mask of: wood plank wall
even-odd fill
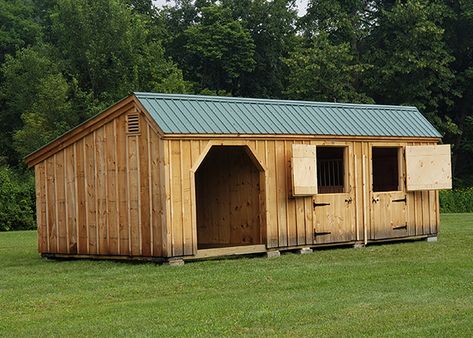
[[[363,206],[362,191],[362,161],[365,154],[365,168],[367,177],[371,176],[369,157],[369,150],[373,143],[360,141],[352,142],[345,142],[334,139],[325,141],[315,140],[264,140],[260,139],[248,140],[221,139],[214,141],[207,139],[164,139],[164,157],[166,182],[166,219],[168,224],[166,238],[170,256],[192,255],[196,253],[196,231],[190,225],[190,220],[193,213],[191,181],[192,177],[191,169],[209,143],[229,145],[247,145],[255,154],[265,169],[265,186],[266,192],[264,217],[266,225],[267,248],[290,247],[313,244],[313,214],[312,197],[291,198],[291,172],[290,168],[291,144],[296,143],[319,145],[352,145],[349,173],[355,176],[356,182],[353,193],[356,205],[354,219],[357,240],[364,240],[363,215],[365,209],[368,238],[374,238],[370,232],[370,201],[366,198]],[[409,236],[437,234],[439,224],[438,193],[434,191],[407,193],[408,224],[411,230]],[[398,143],[397,146],[404,146],[409,143]],[[369,197],[370,184],[366,188]]]
[[[356,240],[364,240],[363,216],[368,228],[368,238],[373,238],[371,232],[370,201],[362,199],[362,162],[364,157],[367,176],[371,175],[369,157],[369,150],[373,143],[360,140],[350,142],[334,138],[323,141],[319,139],[260,139],[246,140],[224,139],[160,139],[153,126],[144,118],[140,119],[140,135],[128,135],[126,128],[126,113],[136,111],[132,102],[122,109],[123,113],[69,146],[35,165],[37,208],[39,233],[38,244],[41,253],[171,257],[197,254],[197,230],[191,221],[197,217],[192,195],[195,190],[192,168],[210,142],[227,145],[247,145],[257,157],[265,171],[263,189],[267,192],[260,198],[261,226],[265,228],[263,238],[268,248],[293,247],[313,244],[314,215],[312,197],[291,197],[291,144],[296,143],[319,145],[351,145],[352,152],[349,171],[356,179],[355,185],[351,187],[356,205],[354,218],[356,235]],[[433,191],[407,193],[407,216],[410,236],[436,234],[439,226],[438,193]],[[396,144],[401,146],[427,143],[423,142],[406,142]],[[369,184],[366,191],[369,197]]]
[[[40,253],[50,253],[86,255],[157,256],[163,256],[162,236],[163,232],[163,208],[162,149],[162,142],[156,132],[143,116],[140,120],[140,134],[133,135],[127,133],[127,114],[135,111],[134,103],[121,108],[124,112],[74,143],[41,162],[35,166],[39,238],[38,243]]]

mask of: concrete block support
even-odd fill
[[[433,236],[431,237],[427,237],[427,242],[431,243],[433,242],[437,242],[438,239],[437,236]]]
[[[276,250],[272,251],[268,251],[266,252],[266,256],[267,258],[271,258],[280,257],[280,251]]]
[[[178,257],[172,257],[174,258],[170,258],[163,264],[167,265],[172,266],[183,266],[184,264],[184,260],[182,258]]]
[[[307,247],[303,248],[302,248],[296,252],[299,254],[309,254],[313,252],[313,250],[311,248]]]

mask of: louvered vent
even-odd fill
[[[128,133],[131,134],[136,134],[140,133],[140,127],[139,114],[133,113],[135,114],[128,114],[127,119],[127,123]]]

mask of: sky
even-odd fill
[[[298,12],[299,16],[303,16],[306,12],[306,8],[307,6],[308,0],[296,0],[296,3],[298,8]],[[173,2],[172,0],[171,1],[163,0],[153,0],[156,6],[161,7],[167,3],[170,4],[174,3]]]

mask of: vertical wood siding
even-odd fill
[[[197,253],[197,228],[191,225],[196,216],[194,176],[191,170],[209,144],[210,139],[161,139],[153,128],[142,115],[139,135],[128,134],[126,127],[126,112],[136,112],[131,103],[125,112],[67,147],[39,163],[35,166],[38,232],[38,248],[41,253],[50,253],[160,257],[192,255]],[[310,196],[293,198],[291,194],[291,144],[296,143],[318,145],[336,145],[347,146],[350,150],[347,167],[349,176],[347,196],[352,196],[354,207],[345,213],[353,233],[349,241],[364,240],[364,221],[368,240],[375,239],[377,224],[371,214],[371,183],[367,182],[366,197],[363,196],[362,171],[364,158],[367,179],[371,180],[370,149],[377,142],[357,141],[345,141],[334,138],[329,140],[299,139],[276,140],[270,139],[238,140],[238,145],[247,145],[254,153],[264,170],[261,174],[259,209],[260,225],[263,229],[261,240],[268,248],[291,247],[317,244],[313,237],[317,216],[313,206],[314,198]],[[431,235],[437,233],[439,224],[438,191],[404,192],[407,197],[405,207],[407,226],[407,236]],[[394,144],[400,147],[426,143],[403,142]],[[235,144],[236,140],[222,139],[219,144]],[[378,214],[382,218],[389,215]]]
[[[162,237],[163,225],[162,180],[163,152],[162,142],[158,135],[143,116],[140,120],[140,134],[136,135],[127,134],[126,113],[135,111],[133,104],[129,104],[123,113],[35,166],[38,233],[38,248],[41,253],[52,253],[85,255],[158,256],[163,256]]]
[[[291,197],[291,189],[290,150],[293,143],[346,146],[352,149],[347,159],[348,181],[348,194],[352,196],[354,207],[348,212],[343,212],[349,220],[348,227],[352,233],[349,241],[364,240],[363,215],[365,211],[368,240],[376,239],[375,229],[377,225],[371,216],[371,187],[370,148],[377,142],[351,142],[334,139],[325,141],[311,140],[257,140],[238,141],[238,144],[244,144],[253,150],[264,168],[265,184],[264,208],[260,212],[265,221],[261,223],[265,228],[266,243],[268,248],[301,246],[315,244],[313,235],[316,222],[312,197]],[[192,179],[191,170],[196,160],[210,141],[209,139],[195,140],[164,140],[167,215],[166,216],[169,225],[166,244],[170,247],[169,256],[196,254],[195,244],[196,240],[189,232],[197,230],[191,228],[192,207],[192,190],[187,182]],[[437,233],[439,221],[438,200],[438,191],[422,192],[408,192],[403,192],[407,196],[405,209],[407,214],[408,230],[407,236],[429,235]],[[365,158],[366,176],[368,181],[366,188],[366,198],[361,197],[363,193],[362,180],[362,169],[363,154]],[[233,145],[235,140],[218,140],[218,144]],[[394,143],[391,145],[402,147],[408,143]],[[345,238],[335,230],[336,238]],[[337,204],[333,207],[343,210],[343,206]],[[379,217],[389,217],[386,213]]]

